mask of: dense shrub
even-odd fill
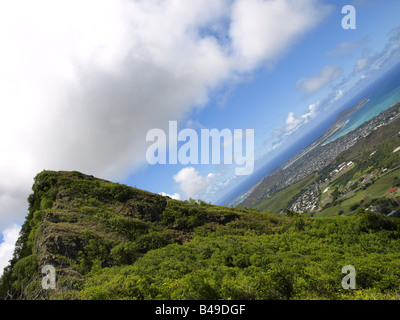
[[[70,173],[42,173],[38,175],[33,195],[29,197],[30,208],[13,256],[0,281],[0,296],[5,297],[30,298],[34,297],[59,299],[66,296],[84,299],[368,299],[373,298],[398,299],[400,290],[400,219],[370,212],[358,207],[358,215],[353,217],[316,218],[287,211],[286,215],[274,215],[243,208],[230,208],[214,206],[201,201],[178,201],[119,185],[115,185],[75,172]],[[41,278],[39,263],[48,259],[57,266],[61,279],[74,283],[73,289],[61,290],[57,293],[47,292],[45,296],[36,294]],[[357,291],[342,290],[342,268],[346,265],[355,266],[357,276]],[[391,199],[377,199],[361,206],[395,206]],[[69,293],[62,296],[61,291]]]

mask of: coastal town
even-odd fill
[[[259,183],[250,196],[244,200],[243,204],[247,206],[250,201],[257,202],[267,199],[277,192],[284,189],[329,166],[336,158],[341,153],[349,149],[362,139],[366,137],[372,132],[394,121],[400,117],[400,102],[387,109],[368,121],[358,127],[354,130],[326,144],[327,135],[325,135],[311,145],[298,155],[287,162],[286,164]],[[294,211],[309,211],[315,210],[318,202],[317,195],[321,194],[321,191],[317,191],[320,185],[326,182],[324,180],[310,185],[306,191],[291,207]],[[330,173],[333,175],[355,164],[351,162],[343,164]]]

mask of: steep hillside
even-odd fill
[[[398,299],[400,287],[400,224],[398,219],[363,211],[356,217],[314,218],[291,213],[276,215],[243,208],[230,208],[215,206],[199,201],[179,201],[126,186],[102,180],[76,172],[58,172],[44,171],[36,176],[32,194],[29,198],[29,213],[23,226],[13,258],[0,281],[0,296],[4,299],[240,299]],[[357,290],[343,290],[342,285],[342,268],[347,265],[355,266],[357,273]],[[54,266],[56,271],[56,289],[42,288],[42,268],[46,265]]]
[[[1,294],[12,297],[34,297],[38,294],[43,294],[38,279],[42,277],[38,272],[38,266],[51,265],[58,268],[60,288],[67,292],[78,288],[84,277],[95,265],[102,268],[123,264],[130,264],[151,250],[175,243],[182,243],[191,240],[194,228],[206,224],[224,224],[234,219],[237,215],[235,210],[215,207],[210,211],[210,206],[202,202],[182,202],[141,190],[99,179],[76,172],[59,172],[45,171],[35,176],[32,194],[29,198],[29,213],[23,226],[11,264],[4,272],[1,285]]]

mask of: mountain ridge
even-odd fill
[[[201,208],[209,206],[203,201],[182,202],[168,197],[101,179],[75,171],[43,171],[34,178],[33,192],[28,198],[29,212],[22,227],[13,257],[9,266],[5,268],[2,285],[8,287],[7,278],[12,278],[12,269],[26,258],[29,265],[52,265],[60,268],[60,274],[76,283],[82,282],[82,275],[93,266],[93,262],[84,255],[85,249],[97,251],[96,256],[107,255],[100,251],[105,249],[111,257],[103,258],[101,265],[105,267],[113,265],[112,250],[114,249],[115,257],[123,262],[130,263],[150,250],[170,244],[188,241],[194,228],[207,223],[225,224],[236,216],[234,210],[226,208],[223,214],[216,210],[209,215]],[[23,293],[8,293],[14,297]],[[41,291],[36,282],[35,290]],[[180,203],[186,204],[180,209]],[[26,284],[21,283],[20,287]]]
[[[222,300],[355,299],[398,299],[400,272],[400,219],[362,210],[354,217],[315,218],[290,212],[280,215],[261,212],[255,209],[219,207],[200,201],[180,201],[127,186],[99,179],[76,172],[43,171],[34,178],[33,192],[29,197],[29,212],[22,227],[13,257],[0,280],[0,299],[50,299],[111,300],[115,299],[148,300]],[[342,287],[342,267],[351,264],[358,272],[357,291],[344,291]],[[42,272],[44,266],[55,267],[55,289],[42,287],[43,276]]]

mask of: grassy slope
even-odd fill
[[[244,209],[235,209],[215,206],[200,202],[180,202],[147,192],[101,180],[75,172],[43,172],[36,177],[32,195],[29,199],[30,211],[23,229],[12,261],[0,281],[0,293],[2,297],[37,299],[270,299],[397,299],[400,288],[400,227],[398,219],[367,213],[355,217],[313,218],[295,215],[281,216]],[[41,267],[45,264],[55,265],[57,273],[57,290],[41,290]],[[357,269],[357,291],[345,291],[341,289],[342,267],[349,264]]]
[[[271,197],[262,201],[253,207],[257,209],[265,212],[278,213],[283,210],[285,210],[294,199],[301,194],[302,190],[305,190],[309,185],[315,181],[315,178],[309,177],[275,194]]]
[[[183,243],[191,239],[194,228],[206,224],[222,225],[234,219],[238,210],[221,207],[211,206],[205,203],[182,202],[141,190],[102,180],[76,172],[60,172],[44,171],[36,176],[32,194],[29,198],[30,208],[10,264],[6,269],[0,283],[0,296],[5,296],[7,292],[13,297],[33,297],[48,293],[41,292],[39,267],[50,264],[58,268],[60,279],[67,286],[61,294],[78,290],[87,273],[95,266],[102,268],[122,264],[130,264],[151,250],[175,243]]]

